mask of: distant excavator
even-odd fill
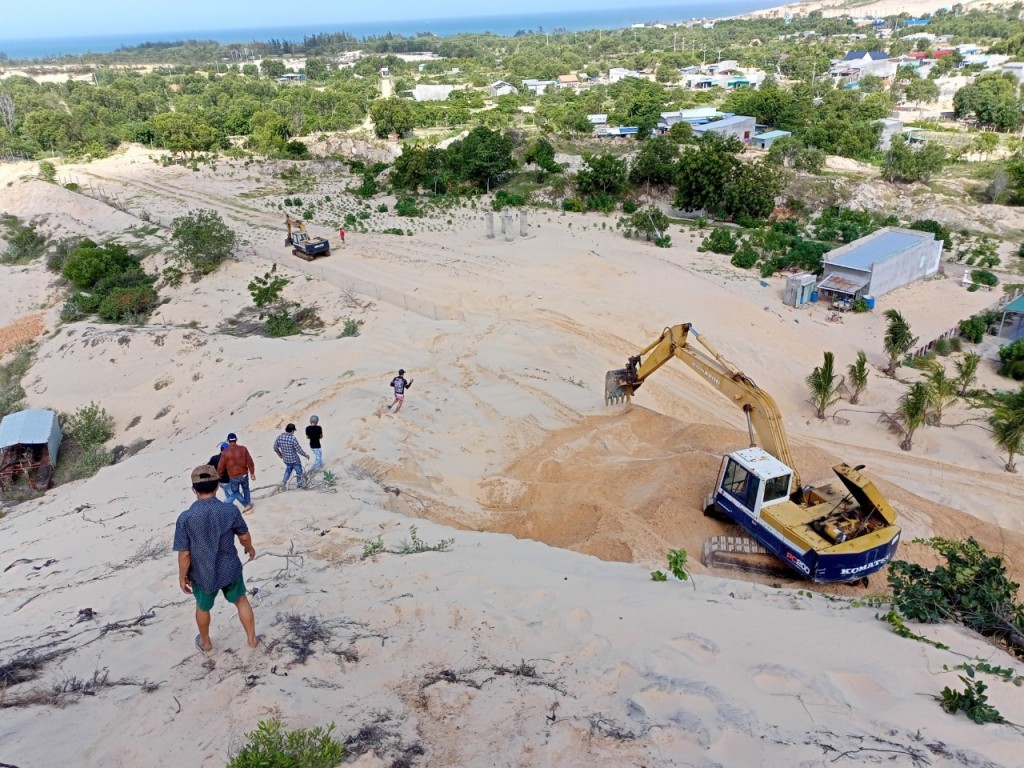
[[[292,247],[293,255],[308,261],[312,261],[318,257],[325,257],[330,255],[330,242],[326,239],[321,237],[313,238],[309,235],[305,225],[301,220],[293,219],[286,214],[287,235],[284,244]]]
[[[869,479],[860,473],[863,466],[851,467],[844,463],[832,467],[846,491],[832,489],[831,485],[804,488],[795,469],[781,415],[773,398],[729,362],[688,323],[666,328],[660,337],[628,360],[626,368],[606,372],[605,404],[627,402],[647,378],[672,358],[679,358],[745,412],[751,447],[732,452],[723,458],[716,489],[705,498],[704,514],[737,523],[757,544],[751,547],[737,546],[737,540],[723,537],[719,548],[713,539],[706,542],[702,559],[711,566],[722,563],[743,568],[747,554],[769,552],[800,575],[815,582],[850,582],[863,580],[886,565],[896,553],[902,530],[895,525],[896,513]],[[694,348],[690,336],[699,341],[705,351]],[[756,445],[755,434],[763,446]]]

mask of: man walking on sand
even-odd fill
[[[285,428],[285,432],[278,436],[273,446],[274,452],[285,462],[285,470],[282,485],[282,489],[287,489],[288,482],[293,472],[296,476],[296,488],[302,488],[302,481],[303,469],[300,456],[309,459],[309,457],[301,447],[295,435],[296,426],[290,422]]]
[[[226,503],[233,505],[237,499],[231,490],[230,478],[227,472],[219,472],[219,485],[224,494]],[[219,464],[221,456],[231,445],[227,442],[222,442],[219,447],[219,452],[210,457],[208,464],[215,467]]]
[[[249,480],[256,481],[256,474],[253,460],[247,448],[237,443],[237,436],[234,432],[227,434],[228,449],[222,452],[221,457],[217,465],[218,473],[227,474],[230,479],[232,494],[243,504],[243,512],[250,512],[253,508],[251,500]]]
[[[314,458],[314,462],[309,469],[310,475],[324,465],[323,464],[321,442],[323,435],[318,416],[314,415],[310,417],[310,423],[305,429],[305,433],[310,445]]]
[[[413,379],[406,380],[404,377],[405,369],[399,369],[397,376],[393,378],[390,384],[394,391],[394,402],[386,407],[394,413],[399,412],[404,402],[404,391],[412,387]]]
[[[345,244],[345,233],[344,229],[340,228],[339,229],[339,237],[342,245],[344,246]]]
[[[215,467],[206,464],[195,468],[191,474],[192,489],[197,500],[177,518],[172,549],[178,552],[179,584],[182,591],[195,597],[196,605],[195,617],[199,633],[195,639],[195,647],[205,654],[214,649],[209,634],[212,608],[219,590],[235,607],[246,634],[248,647],[256,648],[264,638],[256,634],[254,613],[247,597],[242,572],[242,564],[234,545],[236,535],[250,562],[256,555],[246,523],[234,505],[219,501],[216,497],[219,476]]]

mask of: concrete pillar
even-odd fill
[[[520,237],[526,237],[528,232],[527,211],[524,209],[520,209],[519,213],[520,233]]]
[[[502,227],[502,231],[505,233],[507,242],[513,242],[515,235],[512,223],[512,216],[509,208],[504,208],[502,214],[502,218],[503,222]]]
[[[485,220],[487,237],[492,240],[495,236],[494,225],[493,212],[489,210],[486,214]]]

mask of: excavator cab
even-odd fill
[[[735,451],[726,456],[723,462],[716,491],[713,498],[715,511],[734,519],[736,512],[753,519],[759,519],[762,509],[789,501],[793,477],[793,470],[760,448],[755,447]]]

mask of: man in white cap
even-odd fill
[[[309,467],[308,472],[313,473],[323,465],[321,442],[323,435],[322,427],[320,426],[318,416],[314,415],[310,417],[310,423],[304,430],[314,457],[314,463]]]

